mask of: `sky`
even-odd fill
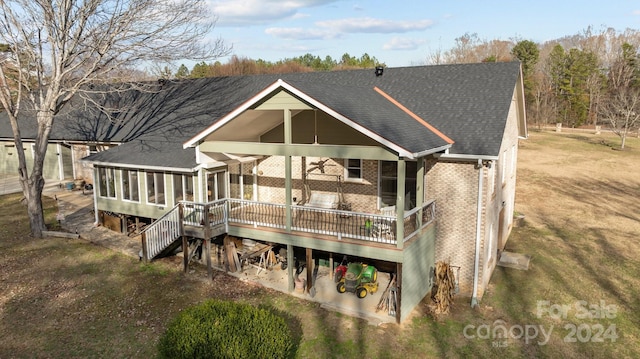
[[[620,32],[628,28],[640,30],[640,0],[581,0],[494,1],[490,0],[438,0],[434,1],[410,0],[209,0],[209,5],[217,21],[210,37],[220,38],[233,47],[232,54],[241,57],[274,61],[310,54],[324,59],[327,55],[338,61],[346,52],[351,56],[359,57],[366,53],[390,67],[426,65],[429,54],[446,51],[455,46],[455,39],[467,34],[476,34],[480,40],[530,40],[538,43],[580,33],[590,26],[596,31],[611,27]],[[227,57],[218,60],[224,63]]]

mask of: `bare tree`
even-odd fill
[[[0,0],[0,40],[9,45],[11,54],[0,63],[0,101],[11,124],[18,157],[20,182],[27,202],[31,230],[34,237],[41,237],[45,227],[41,197],[44,185],[43,165],[49,139],[55,116],[72,97],[91,90],[95,82],[116,81],[123,70],[152,63],[169,63],[184,59],[212,59],[227,54],[229,50],[220,39],[209,42],[202,41],[215,24],[215,17],[211,17],[203,0]],[[34,118],[37,128],[34,149],[34,163],[29,172],[24,153],[20,126],[25,120]]]
[[[621,144],[620,148],[624,149],[627,136],[629,132],[640,124],[640,93],[638,57],[636,47],[626,43],[622,47],[622,53],[610,68],[608,76],[608,90],[604,99],[600,105],[600,110],[601,116],[609,122],[612,131],[621,138]]]
[[[600,107],[601,116],[609,122],[612,131],[621,138],[621,142],[620,149],[624,149],[627,135],[640,124],[640,89],[631,87],[626,87],[614,92],[609,95]]]

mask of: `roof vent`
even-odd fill
[[[379,77],[383,75],[384,67],[382,66],[376,66],[375,71],[376,78],[377,77]]]

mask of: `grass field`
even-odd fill
[[[182,273],[180,259],[168,258],[148,264],[81,240],[29,238],[25,209],[20,203],[20,195],[0,196],[0,358],[151,358],[156,356],[156,343],[167,324],[180,310],[211,297],[269,306],[283,313],[296,336],[299,358],[339,358],[350,357],[381,358],[470,357],[629,358],[640,357],[640,170],[640,139],[628,138],[626,151],[613,150],[620,141],[615,137],[532,132],[529,140],[522,141],[519,154],[516,211],[525,215],[524,226],[513,228],[506,250],[532,255],[530,270],[526,271],[497,267],[488,290],[478,308],[470,309],[468,298],[457,298],[451,315],[435,319],[425,313],[426,303],[418,309],[413,317],[401,325],[370,326],[364,321],[321,309],[317,304],[244,283],[222,273],[216,273],[213,283],[205,280],[206,271],[199,267],[187,274]],[[46,200],[48,223],[55,223],[55,201]]]

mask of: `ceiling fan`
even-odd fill
[[[335,164],[326,164],[326,162],[330,160],[331,159],[327,158],[328,159],[311,162],[310,163],[311,167],[307,170],[307,174],[317,169],[320,170],[320,173],[325,173],[325,166],[335,166]]]

